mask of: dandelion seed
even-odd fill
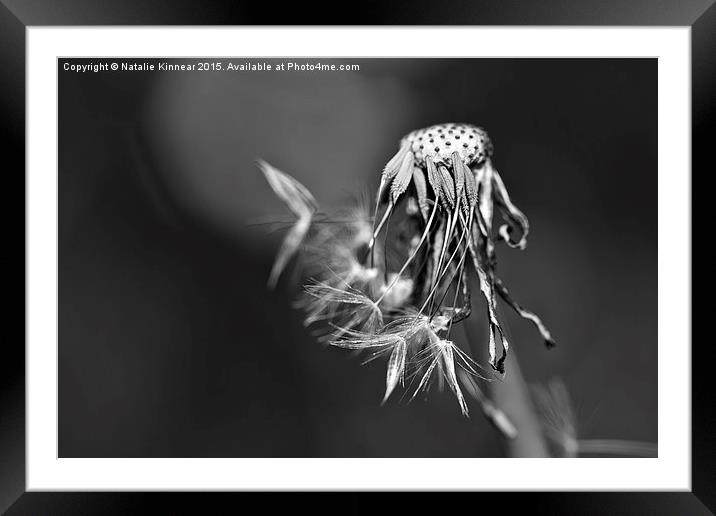
[[[405,340],[399,339],[395,345],[390,357],[387,368],[386,387],[383,403],[386,401],[400,380],[404,377],[407,346]]]
[[[310,226],[311,220],[318,207],[316,202],[312,195],[301,183],[262,160],[256,162],[276,195],[284,201],[289,208],[298,218],[295,224],[285,238],[274,263],[269,280],[269,286],[274,287],[281,273],[292,256],[298,249]]]
[[[330,321],[337,332],[332,336],[328,336],[325,340],[329,340],[333,337],[341,335],[349,330],[358,329],[362,331],[371,332],[375,331],[383,325],[383,315],[376,303],[361,292],[349,286],[338,288],[322,282],[315,282],[304,287],[306,293],[318,302],[306,320],[306,324],[312,324],[318,321]]]
[[[430,356],[429,364],[422,373],[422,376],[413,396],[417,395],[420,391],[426,388],[430,381],[432,375],[437,370],[441,376],[446,382],[455,395],[457,399],[463,415],[468,416],[469,412],[468,407],[457,380],[455,369],[456,353],[460,356],[457,346],[452,342],[448,340],[438,338],[435,333],[431,332],[428,335],[430,346],[426,351]]]

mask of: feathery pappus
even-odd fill
[[[460,384],[473,394],[486,415],[501,418],[499,422],[505,428],[504,416],[478,391],[475,383],[465,386],[466,376],[483,377],[478,364],[450,338],[452,327],[473,314],[471,285],[476,277],[488,324],[487,346],[490,365],[495,372],[503,374],[510,347],[496,310],[498,297],[535,326],[548,347],[555,345],[550,332],[537,315],[518,304],[496,273],[496,245],[501,242],[516,249],[525,249],[529,228],[527,217],[513,204],[501,177],[493,164],[493,145],[485,129],[470,124],[446,123],[415,130],[403,137],[394,156],[384,166],[372,207],[365,199],[354,207],[332,216],[322,214],[312,194],[296,179],[261,160],[257,163],[274,192],[284,201],[297,218],[283,241],[268,280],[272,287],[295,253],[308,280],[299,304],[305,312],[305,325],[317,325],[327,331],[319,339],[337,347],[366,352],[368,361],[384,357],[387,361],[385,401],[399,384],[409,383],[415,396],[435,380],[441,385],[446,383],[456,396],[463,415],[469,412]]]

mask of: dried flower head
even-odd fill
[[[446,383],[454,393],[464,414],[469,412],[456,375],[456,366],[471,375],[478,375],[475,362],[449,338],[454,325],[472,314],[470,275],[477,277],[487,316],[489,364],[501,374],[510,348],[496,311],[497,296],[537,327],[548,347],[554,344],[550,333],[537,316],[516,303],[496,273],[495,244],[502,241],[512,248],[524,249],[529,228],[525,215],[513,204],[501,178],[492,163],[493,145],[485,130],[470,124],[440,124],[408,133],[401,141],[399,149],[384,167],[371,216],[365,203],[343,218],[322,218],[310,193],[294,179],[260,160],[259,165],[270,185],[299,219],[284,241],[269,279],[272,285],[292,255],[302,248],[303,265],[311,279],[301,304],[306,314],[305,324],[326,322],[329,333],[325,340],[338,347],[367,351],[372,359],[385,356],[388,360],[385,399],[408,377],[418,383],[413,395],[427,388],[435,376],[441,385]],[[495,231],[493,224],[497,213],[505,220]]]

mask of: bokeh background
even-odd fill
[[[517,299],[543,316],[560,345],[547,352],[530,324],[503,310],[525,379],[537,385],[557,376],[566,383],[575,405],[580,437],[657,441],[657,61],[653,59],[360,59],[332,62],[361,64],[358,72],[121,72],[77,73],[59,69],[59,452],[62,457],[237,457],[260,456],[359,457],[503,456],[500,439],[475,409],[471,419],[463,418],[451,393],[434,392],[409,404],[396,399],[379,406],[384,388],[384,363],[361,366],[358,357],[316,343],[292,306],[300,280],[288,274],[274,292],[265,285],[282,234],[256,222],[291,219],[253,163],[259,156],[305,183],[327,212],[363,191],[376,189],[383,165],[392,156],[403,133],[438,122],[470,122],[487,128],[495,145],[495,162],[515,202],[529,217],[532,229],[527,251],[498,248],[499,270]]]

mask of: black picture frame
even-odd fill
[[[89,0],[0,0],[0,110],[6,191],[7,220],[16,220],[10,217],[8,200],[21,200],[24,207],[25,133],[25,28],[34,26],[153,25],[282,25],[286,24],[371,25],[636,25],[690,26],[692,41],[692,170],[704,175],[716,169],[710,137],[716,124],[714,93],[716,85],[716,7],[713,0],[665,0],[658,2],[635,0],[616,2],[543,0],[539,2],[462,0],[397,2],[362,1],[359,9],[341,9],[338,3],[333,10],[299,3],[279,8],[266,3],[245,2],[131,1]],[[161,506],[161,513],[192,512],[208,513],[207,505],[217,502],[236,505],[236,496],[267,497],[243,494],[200,495],[153,493],[25,493],[25,364],[24,339],[6,334],[0,366],[0,510],[12,514],[132,514]],[[716,437],[710,425],[716,420],[712,390],[706,384],[709,374],[708,343],[696,341],[692,348],[692,492],[586,493],[476,493],[459,495],[464,503],[466,495],[480,499],[467,502],[497,507],[526,502],[538,513],[557,514],[712,514],[716,512]],[[25,270],[24,224],[21,244],[16,238],[14,252],[5,254],[7,277],[19,278],[18,270]],[[24,330],[25,294],[9,305],[7,321]],[[383,495],[371,494],[365,498],[342,502],[342,506],[368,510],[374,505],[368,499]],[[418,494],[411,499],[423,504],[424,495]],[[314,496],[303,502],[315,506]],[[691,335],[691,328],[683,328],[686,335]]]

